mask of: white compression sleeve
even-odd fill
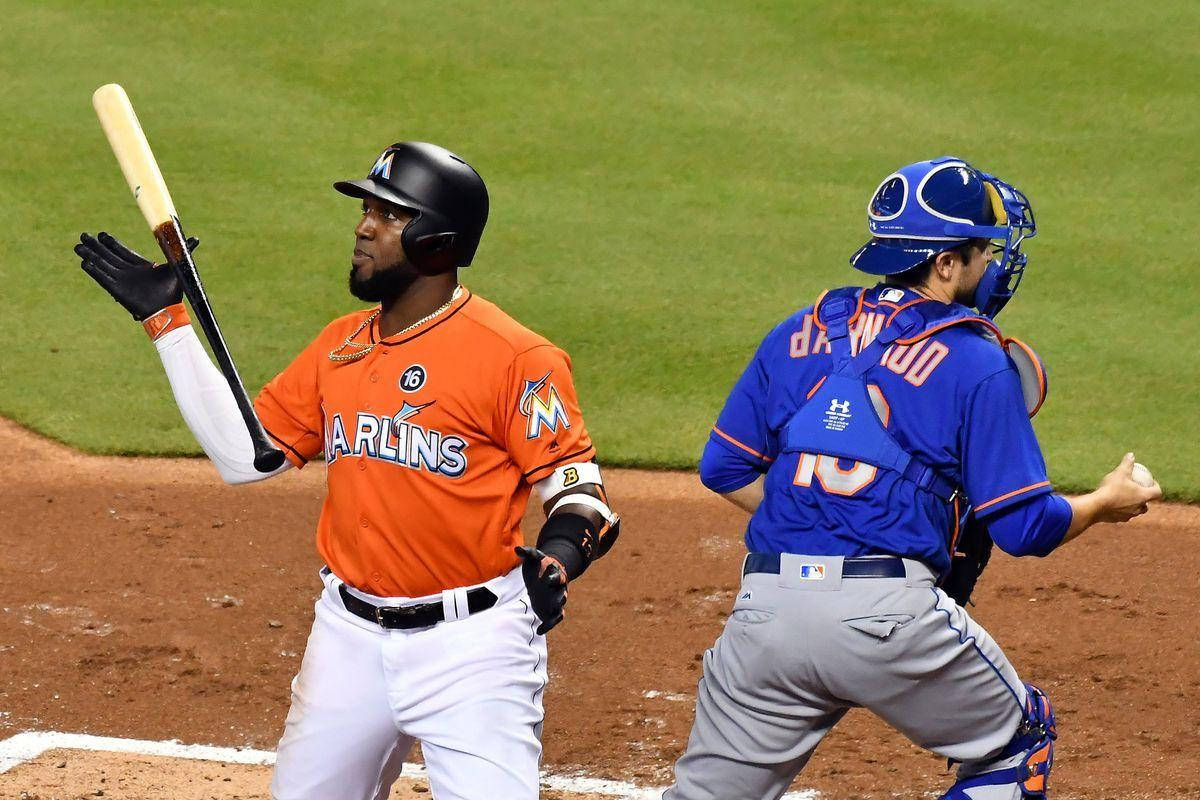
[[[191,325],[186,325],[161,336],[155,343],[177,404],[187,425],[226,483],[235,484],[254,482],[279,474],[293,465],[286,459],[282,466],[270,473],[260,473],[253,467],[253,446],[231,390],[224,377],[213,364]]]

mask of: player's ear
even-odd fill
[[[960,254],[957,249],[951,249],[937,254],[934,258],[933,266],[933,270],[942,281],[952,281],[956,267],[961,266],[963,262]]]

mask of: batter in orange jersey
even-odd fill
[[[324,452],[329,489],[318,526],[317,547],[331,570],[348,584],[371,594],[421,596],[452,587],[479,583],[511,570],[519,562],[513,548],[523,542],[519,525],[533,484],[551,474],[558,465],[590,461],[595,453],[583,423],[566,354],[516,322],[489,301],[461,288],[446,311],[409,332],[381,338],[375,311],[356,312],[332,322],[288,368],[265,387],[255,404],[265,428],[297,467]],[[329,354],[363,353],[357,360],[332,360]]]
[[[457,270],[471,264],[488,216],[488,193],[478,173],[458,156],[434,145],[404,141],[384,149],[366,179],[337,182],[335,189],[362,201],[350,271],[350,292],[375,306],[335,320],[261,392],[254,404],[265,429],[288,458],[278,470],[264,475],[253,467],[253,448],[231,392],[191,328],[172,269],[159,269],[108,235],[84,236],[76,249],[89,273],[145,325],[159,352],[183,417],[225,481],[236,484],[272,477],[324,455],[329,486],[316,533],[324,584],[278,752],[270,793],[275,800],[383,800],[414,742],[420,741],[433,795],[438,800],[537,799],[547,631],[562,620],[568,584],[614,544],[620,524],[607,499],[577,399],[567,355],[458,283]],[[547,514],[534,547],[524,546],[520,522],[531,493]]]

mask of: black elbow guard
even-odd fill
[[[614,515],[612,523],[603,522],[601,527],[587,517],[566,511],[549,516],[539,534],[537,547],[545,553],[559,559],[563,564],[569,578],[573,580],[581,576],[593,560],[603,556],[611,549],[619,534],[620,519]]]

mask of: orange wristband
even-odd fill
[[[156,340],[166,333],[170,331],[190,324],[190,318],[184,304],[182,302],[167,307],[144,320],[142,324],[152,341]]]

